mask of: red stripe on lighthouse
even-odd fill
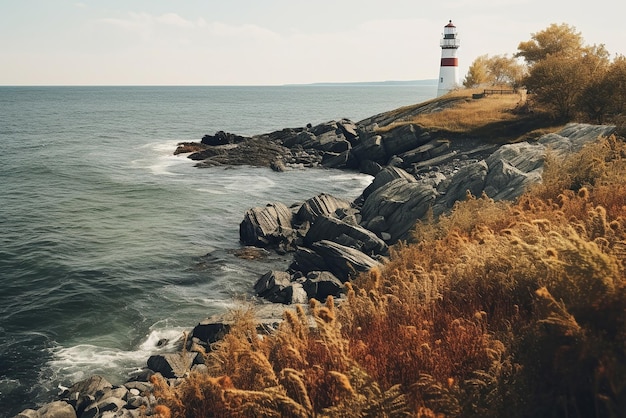
[[[442,67],[446,66],[457,67],[458,65],[458,58],[441,58],[441,65]]]

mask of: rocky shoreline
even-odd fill
[[[431,213],[436,217],[450,210],[455,202],[465,199],[468,192],[476,196],[484,194],[496,200],[511,200],[522,194],[529,185],[540,181],[545,156],[548,149],[554,155],[565,155],[602,136],[610,136],[616,127],[601,125],[569,124],[557,133],[544,135],[536,141],[501,145],[487,144],[476,138],[454,138],[413,125],[404,125],[378,132],[377,124],[387,125],[407,115],[397,111],[393,117],[383,114],[355,123],[345,119],[296,129],[291,128],[252,137],[244,137],[223,132],[205,136],[201,143],[181,143],[175,153],[186,153],[202,167],[242,164],[264,166],[280,171],[313,167],[357,170],[374,176],[373,181],[356,200],[351,201],[325,194],[314,196],[304,202],[289,203],[271,202],[265,206],[247,210],[240,225],[240,238],[247,256],[264,256],[265,250],[292,255],[292,263],[282,271],[273,270],[256,279],[254,294],[270,302],[256,306],[259,333],[269,332],[276,327],[285,309],[291,309],[312,299],[325,300],[329,294],[341,298],[345,282],[383,262],[389,254],[389,247],[399,241],[410,239],[413,225]],[[56,400],[37,409],[28,409],[15,416],[33,418],[52,417],[56,418],[135,417],[155,415],[156,400],[152,392],[151,376],[158,372],[174,386],[190,372],[204,370],[203,355],[228,331],[233,319],[227,314],[202,321],[176,343],[176,351],[150,356],[144,370],[122,385],[113,385],[100,376],[93,376],[66,389]],[[432,104],[425,104],[421,111],[433,111]]]

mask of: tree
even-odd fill
[[[528,64],[532,65],[550,56],[559,55],[578,55],[583,47],[583,39],[580,32],[576,31],[575,27],[563,23],[559,25],[553,23],[547,28],[542,31],[531,34],[531,40],[522,42],[518,46],[518,51],[515,56],[518,57],[523,57]]]
[[[530,93],[534,94],[535,101],[543,105],[558,119],[570,119],[580,110],[598,121],[606,113],[607,105],[605,99],[606,87],[599,82],[606,74],[610,61],[609,53],[603,45],[584,46],[582,35],[575,28],[565,24],[558,25],[552,24],[548,28],[532,35],[531,41],[519,43],[517,57],[523,57],[530,66],[528,75],[523,80]]]
[[[488,73],[492,80],[493,84],[500,85],[506,84],[514,87],[518,86],[522,79],[525,71],[525,67],[517,62],[517,60],[513,57],[509,57],[506,55],[497,55],[492,57],[487,60],[487,65]]]
[[[485,54],[478,57],[474,60],[470,66],[467,74],[462,84],[467,88],[475,87],[488,82],[488,72],[486,63],[489,56]]]
[[[525,67],[517,62],[515,58],[504,55],[498,55],[491,57],[487,55],[482,55],[475,59],[470,66],[463,85],[468,88],[475,87],[482,84],[503,85],[509,85],[515,87],[519,84],[523,76]]]

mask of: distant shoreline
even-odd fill
[[[437,79],[429,79],[427,80],[394,80],[382,81],[360,82],[322,82],[298,84],[284,84],[283,86],[356,86],[395,86],[393,85],[402,86],[437,86]]]

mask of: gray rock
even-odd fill
[[[328,152],[324,153],[321,163],[323,167],[327,168],[344,169],[354,169],[358,167],[358,161],[354,157],[349,149],[340,153],[334,153]]]
[[[358,145],[352,148],[352,152],[358,161],[370,160],[380,164],[383,164],[389,160],[389,156],[386,151],[383,144],[383,138],[379,135],[374,135],[361,140]]]
[[[113,387],[111,383],[107,381],[104,377],[98,375],[94,375],[84,380],[74,384],[68,389],[68,395],[71,395],[75,393],[82,395],[80,396],[90,395],[96,398],[107,389],[111,389]]]
[[[365,199],[375,191],[381,187],[386,185],[392,181],[399,178],[403,178],[408,182],[414,182],[416,181],[414,177],[403,169],[396,167],[384,167],[375,177],[370,185],[364,190],[362,194]]]
[[[285,204],[278,202],[271,203],[262,208],[256,207],[248,210],[244,215],[244,219],[240,224],[240,238],[243,245],[264,246],[278,245],[295,238],[296,234],[292,227],[293,214]]]
[[[428,160],[432,159],[443,154],[447,153],[450,147],[450,141],[439,139],[435,139],[418,147],[399,155],[403,160],[405,164],[419,163]]]
[[[530,184],[536,183],[541,180],[541,169],[537,169],[527,173],[525,173],[503,160],[499,160],[489,167],[489,171],[485,182],[486,186],[484,192],[490,197],[495,200],[512,200],[520,196]]]
[[[124,384],[125,387],[131,391],[137,391],[137,393],[133,392],[132,393],[137,395],[141,395],[150,392],[153,388],[153,384],[149,382],[135,381],[129,381]]]
[[[314,298],[322,302],[324,302],[328,296],[336,297],[343,291],[345,286],[338,278],[328,271],[315,271],[309,273],[302,285],[307,294],[309,299]]]
[[[110,397],[121,399],[126,399],[128,395],[128,390],[125,386],[121,386],[119,387],[111,388],[103,390],[101,394],[99,395],[97,399],[99,400],[107,398],[112,398]]]
[[[445,195],[441,198],[444,208],[450,208],[458,201],[462,201],[466,199],[468,190],[475,196],[480,196],[485,187],[488,170],[487,164],[484,160],[462,167],[452,178],[449,186],[445,191]],[[438,210],[436,215],[440,214]]]
[[[269,300],[276,299],[278,294],[281,294],[286,287],[290,286],[291,282],[291,277],[289,273],[281,271],[269,271],[258,279],[254,286],[255,293],[259,296],[263,297]]]
[[[288,299],[287,304],[305,304],[308,302],[309,298],[307,293],[303,287],[302,283],[292,283],[291,285],[290,298],[285,298]]]
[[[531,144],[527,142],[503,145],[486,159],[486,162],[489,167],[495,166],[498,161],[505,161],[510,165],[516,168],[521,172],[528,173],[539,168],[543,167],[545,156],[546,146],[539,144]]]
[[[367,160],[361,161],[360,162],[358,167],[360,172],[366,174],[368,174],[372,176],[376,176],[382,169],[382,165],[378,163],[368,159]]]
[[[328,271],[335,275],[338,279],[344,282],[354,278],[362,272],[368,271],[372,268],[379,265],[379,263],[367,255],[353,248],[340,245],[331,241],[324,240],[316,242],[312,245],[312,249],[323,258],[325,263],[328,267]]]
[[[158,354],[150,356],[147,362],[147,366],[152,370],[160,373],[167,378],[177,378],[185,376],[185,374],[189,372],[192,365],[198,353],[194,352],[179,352],[175,353]]]
[[[402,239],[406,239],[418,220],[424,217],[435,200],[437,193],[431,185],[417,183],[402,177],[391,181],[368,196],[363,205],[361,213],[363,218],[362,224],[367,226],[369,222],[380,216],[384,218],[389,228],[386,232],[390,233],[392,242]]]
[[[205,319],[195,326],[192,332],[192,338],[196,338],[204,344],[209,345],[221,340],[230,330],[230,325],[221,321],[214,321],[209,319]]]
[[[335,241],[340,235],[345,235],[353,239],[355,243],[353,247],[367,254],[388,254],[388,249],[387,244],[379,238],[372,232],[360,226],[351,225],[339,219],[327,216],[320,216],[311,226],[304,240],[305,244],[310,245],[318,241],[326,240]]]
[[[421,129],[419,126],[412,124],[402,125],[397,128],[391,130],[383,135],[385,149],[388,155],[397,155],[416,148],[430,141],[431,137],[430,133]]]
[[[328,194],[323,193],[305,201],[300,207],[297,213],[297,219],[300,221],[314,222],[318,217],[332,215],[338,210],[351,208],[351,203],[346,200],[338,198]]]
[[[72,406],[66,402],[62,401],[55,401],[45,405],[37,411],[39,415],[43,418],[77,418],[76,412]]]
[[[112,412],[114,413],[121,410],[126,406],[126,402],[118,398],[113,397],[109,397],[101,400],[91,405],[82,413],[80,418],[90,418],[101,417],[107,412]]]
[[[294,255],[294,260],[290,267],[291,270],[298,271],[306,275],[310,272],[319,270],[323,271],[327,271],[328,267],[323,257],[312,249],[304,247],[298,247]]]

